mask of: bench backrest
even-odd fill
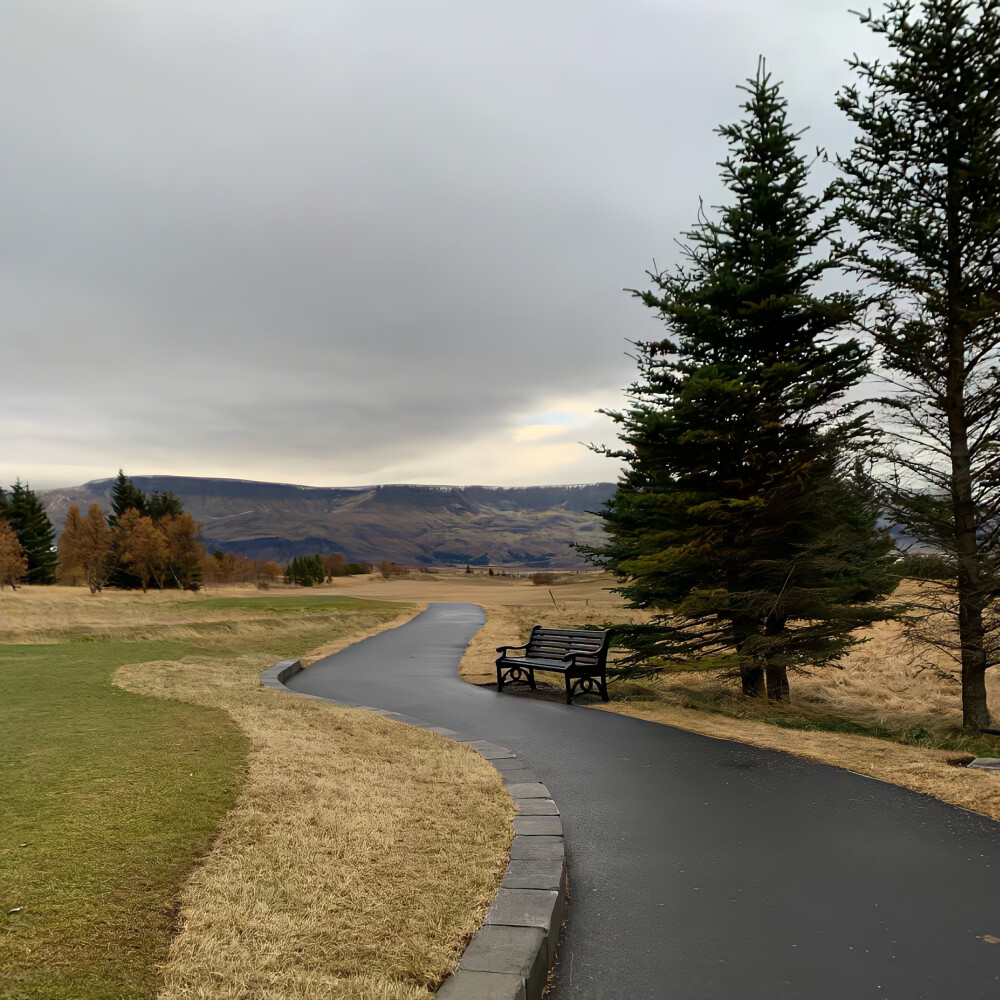
[[[529,657],[562,661],[566,653],[577,653],[576,663],[583,665],[595,665],[605,662],[610,640],[610,630],[582,630],[545,628],[535,625],[532,630],[524,655]]]

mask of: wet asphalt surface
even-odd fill
[[[892,1000],[1000,998],[1000,940],[1000,888],[1000,824],[918,794],[784,754],[720,740],[575,705],[472,686],[456,678],[456,666],[469,640],[485,620],[482,610],[471,604],[435,604],[408,625],[367,639],[293,677],[288,687],[345,703],[383,708],[515,750],[548,786],[563,815],[569,867],[570,908],[551,999],[750,1000],[888,998]]]

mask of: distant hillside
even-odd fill
[[[202,540],[209,551],[220,550],[284,562],[298,555],[341,551],[349,561],[391,559],[403,565],[478,565],[570,568],[584,565],[569,543],[594,543],[601,538],[600,520],[593,514],[614,494],[614,484],[510,488],[401,485],[353,488],[324,488],[234,480],[167,476],[134,476],[133,483],[147,494],[171,491],[183,500],[185,510],[203,524]],[[84,513],[94,501],[108,512],[114,479],[105,479],[75,487],[38,493],[58,531],[62,528],[69,505],[76,503]]]

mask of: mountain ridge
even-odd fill
[[[132,476],[133,485],[147,493],[172,491],[182,500],[185,510],[203,525],[202,540],[209,552],[218,549],[251,557],[286,562],[295,556],[338,551],[351,561],[390,559],[403,565],[422,566],[489,565],[501,567],[573,568],[585,565],[572,544],[598,544],[602,538],[601,521],[594,513],[615,493],[614,483],[513,487],[394,484],[354,487],[319,487],[248,480],[179,476]],[[58,532],[72,503],[84,511],[94,502],[109,511],[114,477],[38,493]]]

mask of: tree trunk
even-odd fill
[[[771,702],[787,701],[791,698],[786,667],[767,664],[766,669],[767,699]]]
[[[768,700],[774,702],[790,700],[790,693],[786,667],[765,663],[765,669]],[[777,602],[766,620],[764,631],[767,636],[779,635],[785,631],[787,618],[777,613]],[[791,576],[791,571],[786,580],[786,585]]]
[[[957,560],[957,587],[962,676],[963,726],[977,729],[990,726],[990,718],[986,700],[985,675],[987,664],[983,611],[988,599],[983,583],[985,576],[977,540],[978,518],[974,497],[972,457],[969,445],[969,424],[966,410],[967,370],[966,354],[970,330],[969,320],[963,312],[962,209],[959,199],[960,186],[956,179],[963,166],[958,148],[949,136],[948,147],[948,186],[946,198],[947,265],[946,286],[946,313],[948,348],[948,368],[944,405],[948,425],[955,548]]]
[[[763,667],[757,663],[741,663],[740,670],[743,696],[754,698],[763,698],[765,694],[765,680]]]

